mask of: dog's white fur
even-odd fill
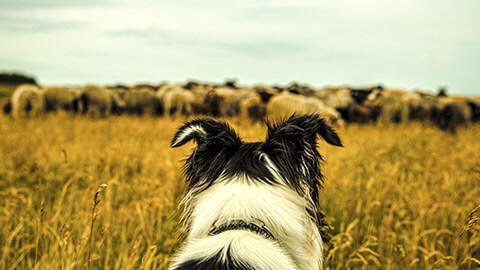
[[[264,162],[275,177],[278,184],[273,185],[255,181],[244,175],[238,175],[232,179],[219,178],[206,190],[199,192],[195,189],[190,190],[186,198],[189,216],[189,234],[185,245],[174,259],[173,268],[186,261],[198,259],[207,259],[230,246],[231,257],[247,262],[256,269],[323,269],[323,242],[318,229],[307,213],[306,208],[311,203],[308,199],[300,197],[297,192],[288,187],[286,181],[282,179],[275,166],[265,153],[259,162]],[[227,231],[214,236],[209,235],[212,225],[239,219],[247,220],[256,219],[263,221],[276,240],[268,239],[249,231],[243,230],[237,230]]]

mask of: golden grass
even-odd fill
[[[14,84],[0,83],[0,102],[1,102],[10,98],[15,89],[18,85],[19,84]]]
[[[172,253],[179,245],[179,213],[176,208],[184,192],[184,185],[181,176],[182,159],[186,157],[193,144],[176,149],[169,149],[171,137],[184,119],[121,117],[94,119],[62,115],[20,120],[0,116],[0,269],[165,269]],[[326,269],[358,268],[363,269],[474,269],[480,267],[480,231],[478,226],[480,195],[480,154],[479,125],[460,130],[455,137],[432,128],[411,124],[403,126],[349,126],[338,131],[346,147],[338,148],[321,143],[320,148],[326,159],[325,173],[328,179],[321,194],[321,203],[332,227],[333,243],[326,261]],[[253,125],[235,120],[231,123],[246,140],[261,140],[265,135],[265,128],[259,124]],[[108,188],[99,190],[100,184],[106,184]]]

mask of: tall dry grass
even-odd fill
[[[179,245],[179,213],[176,208],[184,192],[184,186],[181,180],[181,160],[186,157],[192,144],[176,149],[169,149],[170,139],[183,120],[140,118],[123,116],[104,119],[91,119],[67,116],[48,116],[43,118],[16,120],[0,116],[0,265],[2,269],[165,269],[172,253]],[[320,149],[327,161],[325,172],[328,179],[321,194],[321,202],[332,227],[333,243],[326,261],[326,269],[358,268],[363,269],[474,269],[480,267],[480,231],[478,226],[480,197],[480,154],[479,125],[461,130],[455,137],[427,127],[412,124],[404,126],[349,126],[338,131],[346,147],[340,149],[322,143]],[[247,140],[261,140],[265,135],[265,127],[234,120],[233,124]],[[109,187],[99,191],[100,184],[105,184]]]

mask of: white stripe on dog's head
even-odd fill
[[[199,125],[187,125],[189,126],[184,126],[184,128],[179,130],[172,141],[171,146],[172,147],[177,147],[182,145],[189,141],[193,138],[200,138],[205,139],[207,135],[204,129]]]

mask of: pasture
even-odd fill
[[[184,184],[181,178],[182,161],[190,151],[192,144],[176,149],[168,148],[175,131],[187,118],[115,116],[100,119],[62,114],[51,114],[32,119],[14,119],[0,115],[0,268],[6,269],[166,269],[172,254],[182,241],[179,204],[184,193]],[[350,125],[336,128],[345,146],[339,149],[320,142],[320,152],[326,160],[324,171],[327,179],[321,194],[321,204],[331,227],[332,244],[327,253],[325,269],[475,269],[480,267],[480,230],[477,221],[480,215],[480,147],[479,124],[459,129],[455,136],[432,127],[414,123],[398,124],[383,124]],[[265,125],[235,118],[229,121],[247,141],[264,139]]]

